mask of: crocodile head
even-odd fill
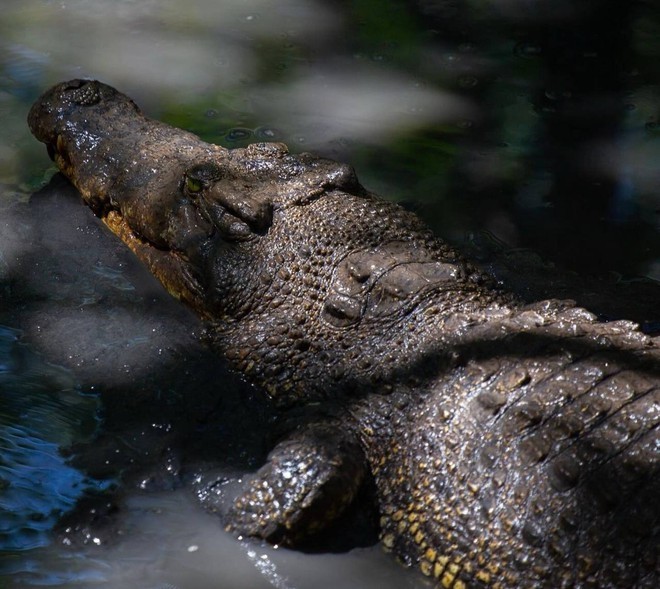
[[[398,360],[392,356],[393,343],[413,359],[411,351],[422,343],[427,318],[469,304],[470,297],[457,297],[478,276],[448,246],[433,237],[417,217],[364,191],[349,166],[307,154],[291,155],[282,143],[259,143],[234,151],[203,142],[195,135],[145,117],[128,97],[97,81],[75,80],[54,86],[35,103],[28,117],[32,133],[45,144],[58,167],[78,188],[87,204],[150,268],[172,294],[180,298],[213,323],[215,338],[223,351],[242,371],[267,384],[273,397],[295,397],[296,383],[339,382],[347,374],[365,376],[384,375]]]

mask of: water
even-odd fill
[[[31,565],[49,569],[48,577],[34,569],[15,573],[9,587],[56,586],[113,589],[128,587],[140,589],[232,588],[276,589],[353,587],[364,589],[383,587],[415,588],[424,586],[380,551],[357,549],[347,554],[309,555],[271,547],[252,542],[238,541],[223,533],[217,522],[200,511],[183,492],[132,497],[126,506],[127,515],[123,523],[126,535],[121,542],[103,549],[87,549],[60,555],[52,551],[34,556]]]
[[[338,554],[302,554],[239,541],[224,534],[215,518],[199,511],[186,488],[179,488],[183,469],[220,460],[229,480],[257,466],[269,446],[264,433],[275,418],[258,394],[223,369],[198,341],[204,326],[168,297],[58,180],[31,198],[54,174],[44,148],[31,138],[24,120],[32,101],[51,84],[74,77],[96,77],[130,95],[147,113],[229,147],[260,140],[285,140],[294,151],[307,150],[352,163],[365,187],[417,209],[439,233],[457,242],[483,229],[512,249],[517,266],[527,263],[525,247],[583,274],[610,274],[616,286],[632,275],[660,278],[659,101],[657,62],[660,13],[654,6],[607,2],[575,8],[575,3],[560,0],[529,3],[516,0],[441,2],[267,0],[121,0],[4,0],[0,24],[0,360],[0,583],[15,587],[325,587],[424,587],[425,579],[398,566],[376,546]],[[51,535],[52,524],[82,496],[114,488],[120,472],[127,491],[119,497],[121,518],[101,518],[98,529]]]
[[[88,479],[78,470],[67,465],[59,450],[76,442],[90,441],[97,425],[98,399],[76,389],[70,374],[60,368],[47,364],[19,342],[19,332],[0,325],[0,386],[2,393],[0,400],[0,502],[0,546],[7,551],[27,550],[47,545],[49,541],[49,532],[59,516],[72,508],[85,489],[98,490],[109,486],[110,482]]]

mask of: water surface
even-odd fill
[[[257,467],[268,447],[265,433],[274,417],[262,398],[220,365],[198,341],[204,326],[169,299],[118,242],[114,242],[60,179],[37,194],[55,173],[43,147],[31,138],[24,120],[32,101],[51,84],[75,77],[97,78],[130,95],[149,114],[229,147],[265,140],[285,140],[293,151],[309,150],[353,164],[364,186],[416,209],[442,235],[458,243],[482,229],[517,255],[529,248],[581,275],[605,275],[616,286],[635,276],[660,277],[659,96],[660,11],[649,3],[495,0],[455,2],[267,0],[121,0],[5,0],[0,25],[0,399],[0,582],[10,586],[187,588],[210,587],[424,587],[424,578],[397,565],[376,546],[337,554],[301,554],[237,540],[223,533],[217,519],[199,510],[184,487],[180,463],[203,465],[221,458],[229,480]],[[120,474],[126,490],[118,500],[122,517],[102,519],[98,529],[53,535],[52,525],[84,495],[101,496],[116,485]]]

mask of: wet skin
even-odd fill
[[[293,409],[291,433],[280,442],[224,516],[228,530],[298,546],[344,511],[367,481],[375,486],[383,546],[445,587],[657,587],[659,582],[660,494],[660,346],[629,321],[599,323],[594,315],[568,301],[548,300],[527,306],[497,288],[457,252],[428,231],[419,218],[365,191],[348,166],[306,154],[290,155],[285,145],[263,143],[232,151],[202,142],[194,135],[144,117],[130,99],[100,82],[74,80],[54,87],[36,102],[29,115],[30,128],[93,209],[171,291],[208,321],[213,346],[252,382],[262,386],[278,406]]]

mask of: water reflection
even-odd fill
[[[19,332],[0,325],[0,551],[28,550],[47,545],[50,539],[50,530],[61,515],[70,510],[84,492],[107,489],[111,481],[94,480],[68,465],[60,451],[78,442],[89,441],[96,430],[99,405],[97,397],[84,394],[76,388],[72,375],[62,369],[48,365],[18,341]]]

